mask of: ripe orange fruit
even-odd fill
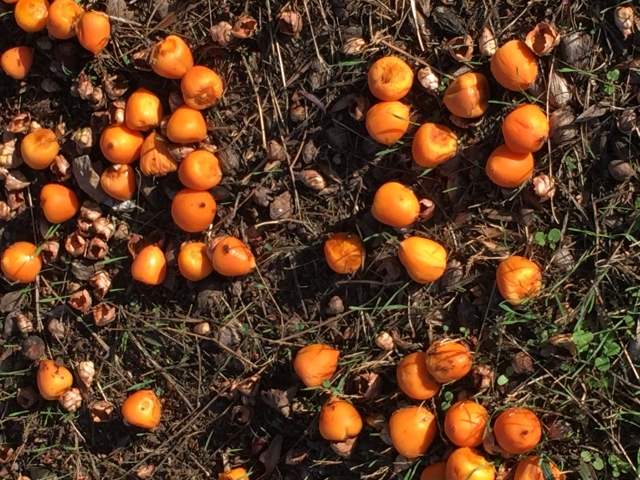
[[[335,398],[331,398],[322,406],[319,419],[319,432],[324,439],[331,441],[342,442],[348,439],[356,437],[362,429],[363,423],[360,415],[352,404],[343,400]]]
[[[100,149],[106,159],[115,164],[130,164],[139,158],[144,140],[143,134],[141,132],[129,129],[125,124],[119,125],[109,125],[102,132],[100,140]]]
[[[414,74],[408,64],[400,58],[393,56],[387,56],[379,59],[371,66],[368,72],[368,85],[371,92],[378,99],[384,101],[395,101],[400,99],[406,95],[412,87]]]
[[[447,436],[452,443],[459,447],[476,447],[482,444],[489,419],[489,414],[485,408],[481,405],[472,400],[466,400],[455,403],[447,410],[444,423],[444,430]]]
[[[340,351],[324,344],[312,344],[304,347],[298,351],[294,360],[293,367],[296,373],[307,387],[317,387],[331,379],[337,369]]]
[[[526,453],[537,446],[541,439],[542,433],[540,421],[534,412],[525,408],[518,408],[514,407],[503,411],[497,418],[494,423],[493,432],[497,443],[503,450],[514,455]]]
[[[410,111],[409,106],[397,101],[381,102],[372,106],[366,113],[365,125],[368,133],[375,141],[385,145],[392,145],[402,138],[409,128]]]
[[[534,53],[530,50],[526,43],[520,40],[512,40],[507,42],[498,49],[491,59],[490,66],[491,71],[495,79],[504,87],[513,91],[517,91],[526,90],[533,85],[538,74],[538,67]]]
[[[129,424],[143,428],[150,429],[155,428],[160,422],[162,410],[162,405],[160,401],[153,390],[140,390],[130,395],[123,403],[121,409],[122,416]]]
[[[21,146],[21,152],[22,158],[27,165],[33,169],[40,170],[48,168],[58,154],[60,147],[56,135],[52,130],[46,129],[38,129],[28,134],[22,139]]]
[[[226,236],[218,241],[213,249],[208,251],[210,256],[214,270],[222,275],[231,277],[244,275],[248,273],[256,267],[255,259],[251,251],[247,245],[239,239],[231,236]]]
[[[115,164],[105,169],[102,174],[100,180],[100,184],[104,191],[110,196],[118,200],[124,201],[132,198],[135,192],[136,186],[136,178],[134,169],[130,165],[124,164]]]
[[[159,125],[164,114],[162,105],[160,99],[152,92],[144,88],[139,88],[130,96],[125,105],[125,122],[127,127],[131,130],[137,130],[146,131]]]
[[[218,474],[218,480],[249,480],[249,476],[247,472],[244,468],[235,468],[223,473]]]
[[[455,115],[462,118],[475,118],[480,116],[486,112],[490,95],[488,82],[485,76],[476,72],[469,72],[459,76],[452,82],[448,86],[443,97],[443,101],[448,110]]]
[[[531,153],[540,150],[546,142],[549,134],[549,124],[546,115],[537,105],[526,104],[515,108],[505,118],[502,125],[502,132],[504,137],[505,143],[510,150],[517,153]]]
[[[25,283],[29,283],[35,280],[41,269],[42,265],[42,258],[36,246],[29,242],[19,241],[6,248],[2,254],[1,259],[1,265],[2,271],[6,277],[15,282]]]
[[[218,158],[212,153],[206,150],[195,150],[182,160],[178,169],[178,175],[181,182],[185,187],[197,190],[207,190],[212,188],[219,184],[222,178],[222,173]]]
[[[182,246],[179,253],[177,261],[179,270],[183,277],[191,281],[198,281],[208,276],[214,270],[210,259],[207,254],[207,248],[205,244],[201,242],[191,242]]]
[[[389,431],[393,445],[399,454],[411,459],[416,458],[424,454],[432,443],[437,432],[437,422],[435,417],[427,408],[420,406],[412,406],[395,411],[391,416],[389,420]]]
[[[150,285],[158,285],[162,283],[166,276],[166,259],[164,254],[160,248],[155,245],[148,245],[142,249],[133,261],[131,267],[131,273],[133,278],[138,281]]]
[[[212,195],[207,191],[200,191],[186,188],[178,192],[173,199],[171,207],[171,214],[174,221],[178,227],[187,232],[194,233],[203,231],[211,224],[215,216],[217,209],[216,203]]]
[[[214,105],[219,98],[221,98],[223,91],[223,84],[221,79],[216,72],[204,66],[196,65],[187,70],[181,81],[181,90],[184,101],[189,107],[200,110],[208,108]]]
[[[400,228],[409,226],[415,222],[420,212],[420,205],[418,200],[412,190],[398,182],[387,182],[380,187],[376,192],[371,209],[372,216],[380,222],[387,225]]]
[[[5,51],[0,58],[0,66],[5,73],[16,80],[21,80],[27,76],[31,68],[33,61],[33,49],[25,46],[16,46]]]
[[[546,480],[541,465],[543,462],[547,464],[555,480],[565,480],[565,476],[554,463],[547,459],[541,460],[539,456],[527,456],[518,463],[513,480]]]
[[[426,354],[423,352],[415,352],[406,356],[398,363],[396,371],[396,376],[400,389],[409,397],[416,400],[427,400],[434,397],[440,389],[440,385],[427,370],[426,363]]]
[[[533,262],[521,256],[512,256],[502,261],[501,261],[496,272],[496,280],[498,288],[502,296],[512,305],[518,305],[524,301],[529,299],[536,295],[540,290],[542,286],[542,274],[539,266]]]
[[[422,471],[421,475],[420,480],[447,480],[446,475],[446,462],[437,462],[428,466]]]
[[[446,480],[495,480],[496,473],[493,464],[487,461],[475,448],[463,447],[455,450],[449,457],[446,468]]]
[[[38,32],[46,27],[49,7],[50,6],[48,0],[20,0],[15,4],[14,13],[15,20],[19,27],[26,32],[31,33]]]
[[[534,166],[534,159],[531,153],[517,153],[512,151],[505,145],[500,145],[492,153],[486,163],[486,172],[491,181],[499,186],[507,188],[515,188],[520,186],[530,178],[533,172]]]
[[[50,35],[54,38],[63,40],[71,38],[75,35],[74,24],[79,16],[83,14],[84,10],[80,5],[73,0],[55,0],[48,9],[47,28]]]
[[[38,389],[42,397],[46,400],[56,400],[69,390],[72,386],[73,382],[73,376],[67,368],[58,364],[54,360],[46,359],[39,362],[37,377],[37,381]]]
[[[175,35],[168,35],[165,39],[158,42],[153,48],[150,55],[150,65],[155,72],[162,77],[170,79],[180,79],[193,65],[193,55],[188,45],[179,37]]]
[[[155,132],[151,132],[144,141],[141,147],[140,156],[140,170],[144,176],[163,176],[175,171],[178,169],[178,163],[171,155],[168,148],[168,141],[163,137]]]
[[[207,129],[206,122],[201,112],[186,105],[183,105],[175,110],[167,122],[166,131],[167,136],[172,142],[179,143],[194,143],[203,141],[207,135]]]
[[[431,168],[436,166],[445,162],[454,156],[457,150],[457,136],[452,130],[443,125],[435,123],[427,122],[420,126],[416,132],[412,145],[412,155],[415,162],[419,165],[426,168]]]
[[[80,210],[80,203],[75,193],[69,188],[63,185],[51,183],[43,186],[40,193],[40,202],[44,215],[49,222],[55,224],[62,223],[72,218]]]
[[[96,11],[87,11],[81,15],[75,25],[75,29],[78,40],[82,47],[96,55],[105,48],[109,41],[111,32],[111,25],[109,17],[104,13]]]
[[[467,346],[459,342],[446,340],[440,340],[432,343],[427,350],[426,355],[426,364],[428,370],[437,381],[444,384],[458,380],[468,374],[471,369],[473,357]]]
[[[351,274],[361,268],[364,262],[366,252],[360,237],[356,234],[341,232],[332,235],[324,244],[324,252],[327,263],[332,270],[340,274]]]
[[[405,239],[401,242],[398,250],[398,257],[412,279],[417,282],[423,284],[429,283],[438,279],[444,274],[447,264],[447,253],[443,246],[432,240],[416,236]]]

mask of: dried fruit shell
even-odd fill
[[[558,31],[553,25],[545,22],[540,22],[527,35],[525,42],[527,45],[536,55],[541,56],[548,55],[559,43],[561,39],[560,33]]]
[[[620,6],[615,9],[614,14],[614,20],[616,25],[623,35],[624,39],[628,38],[633,32],[635,24],[635,17],[636,17],[634,8],[629,6]]]
[[[453,38],[446,43],[445,46],[453,58],[458,61],[470,61],[472,57],[473,53],[473,40],[470,36],[466,35]]]
[[[485,27],[482,31],[478,39],[479,48],[481,55],[489,57],[493,56],[497,50],[497,42],[491,29]]]

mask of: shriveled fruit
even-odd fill
[[[58,154],[60,147],[55,133],[49,129],[38,129],[28,134],[22,139],[21,146],[21,152],[22,158],[27,165],[33,169],[40,170],[48,168]]]
[[[481,405],[472,400],[464,400],[454,404],[447,410],[444,423],[444,430],[447,436],[452,443],[459,447],[476,447],[482,444],[489,419],[489,414],[485,408]]]
[[[398,256],[401,262],[405,267],[409,275],[414,281],[424,284],[432,282],[440,278],[445,273],[447,262],[447,253],[443,246],[432,240],[416,236],[405,239],[401,242],[398,250]]]
[[[157,245],[148,245],[140,251],[132,263],[131,268],[132,277],[136,280],[149,285],[158,285],[162,283],[166,276],[166,259],[162,250]]]
[[[420,205],[418,200],[413,191],[401,183],[395,182],[387,182],[380,187],[376,192],[371,209],[372,216],[380,222],[387,225],[400,228],[409,226],[416,221],[420,213]]]
[[[212,222],[215,216],[217,210],[217,206],[213,197],[209,192],[190,189],[183,189],[175,195],[171,205],[171,214],[174,221],[178,227],[187,232],[193,233],[202,231],[208,227]]]
[[[51,183],[42,187],[40,194],[40,202],[44,215],[49,222],[55,224],[64,222],[76,215],[80,208],[80,203],[75,193],[69,188],[63,185]]]
[[[222,173],[218,158],[212,153],[206,150],[195,150],[188,155],[180,164],[178,171],[178,175],[181,182],[185,187],[198,190],[207,190],[212,188],[219,184],[222,178]]]
[[[426,168],[432,168],[447,161],[454,156],[457,150],[457,136],[452,130],[445,126],[437,123],[427,122],[420,126],[416,132],[412,144],[412,155],[415,162],[419,165]]]
[[[223,91],[223,85],[222,80],[216,72],[204,66],[196,65],[187,70],[181,80],[181,90],[184,101],[189,107],[200,110],[208,108],[214,105],[217,100],[221,98]]]
[[[206,122],[201,112],[186,105],[183,105],[175,110],[167,122],[166,131],[167,136],[172,142],[179,143],[194,143],[203,141],[206,137],[207,133],[207,129]]]
[[[565,476],[554,463],[546,459],[542,459],[538,456],[528,456],[521,460],[518,464],[515,471],[514,480],[547,480],[544,475],[542,464],[545,463],[549,469],[554,480],[565,480]]]
[[[324,344],[312,344],[304,347],[298,351],[294,360],[293,367],[296,373],[307,387],[317,387],[321,385],[326,381],[330,380],[337,368],[340,351]]]
[[[82,7],[73,0],[55,0],[48,9],[47,30],[52,37],[63,40],[71,38],[75,35],[74,25],[78,18],[84,11]]]
[[[427,400],[434,397],[440,389],[440,385],[428,371],[426,365],[426,354],[423,352],[415,352],[406,356],[398,363],[396,371],[396,376],[400,389],[408,396],[416,400]]]
[[[152,92],[144,88],[138,88],[128,99],[125,106],[125,123],[130,130],[137,130],[146,131],[159,125],[163,115],[163,108],[160,99]]]
[[[178,162],[172,158],[168,148],[168,141],[163,137],[155,132],[151,132],[144,141],[141,147],[140,156],[140,170],[144,176],[163,176],[175,171],[178,169]]]
[[[502,45],[493,56],[490,63],[490,69],[495,79],[504,87],[513,91],[517,91],[526,90],[533,85],[538,74],[538,68],[535,56],[523,40],[511,40]]]
[[[412,70],[406,62],[398,57],[392,56],[387,56],[379,59],[370,67],[367,78],[370,91],[377,98],[383,101],[395,101],[400,99],[406,95],[412,87],[414,75]]]
[[[48,12],[50,4],[47,0],[19,0],[14,7],[14,18],[19,27],[26,32],[31,33],[38,32],[46,27]]]
[[[441,340],[432,343],[427,350],[426,355],[426,359],[427,369],[436,380],[441,383],[449,383],[457,380],[468,374],[471,369],[473,357],[467,346],[460,342],[447,340]]]
[[[180,79],[193,65],[193,55],[188,45],[179,37],[175,35],[168,35],[165,39],[158,42],[153,48],[150,57],[150,64],[153,70],[160,76],[170,79]]]
[[[479,451],[473,448],[463,447],[455,450],[449,457],[447,461],[446,476],[446,480],[494,480],[496,476],[495,468]]]
[[[29,242],[19,241],[6,248],[2,254],[1,261],[2,273],[12,281],[23,283],[28,283],[34,281],[42,268],[42,258],[38,250],[37,246]]]
[[[214,270],[210,259],[207,254],[207,248],[205,244],[201,242],[191,242],[182,246],[177,260],[179,270],[183,277],[191,281],[198,281],[208,276]]]
[[[106,159],[115,164],[129,164],[140,158],[144,138],[141,132],[129,129],[125,124],[119,125],[109,125],[102,132],[100,140],[100,149]]]
[[[410,123],[410,111],[409,106],[398,101],[392,101],[390,102],[381,102],[372,106],[366,113],[365,125],[368,133],[374,140],[385,145],[392,145],[402,138],[408,130]]]
[[[462,118],[475,118],[480,116],[486,112],[490,95],[488,81],[484,75],[476,72],[468,72],[457,77],[447,88],[443,97],[443,101],[448,110],[455,115]]]
[[[542,274],[539,266],[535,263],[521,256],[514,255],[500,262],[496,274],[496,280],[498,288],[502,296],[512,305],[518,305],[524,301],[529,299],[536,295],[540,290],[542,286]]]
[[[493,433],[498,444],[503,450],[514,455],[526,453],[537,446],[540,441],[542,434],[541,425],[539,420],[535,413],[529,409],[513,407],[508,409],[503,412],[496,418],[493,429]]]
[[[327,263],[332,270],[340,274],[351,274],[361,268],[364,262],[365,254],[365,248],[360,238],[357,234],[344,232],[340,232],[332,235],[324,244],[324,252]]]
[[[155,428],[160,422],[162,411],[162,405],[160,401],[153,390],[144,389],[131,394],[123,403],[121,410],[122,415],[128,424],[143,428],[150,429]]]
[[[422,471],[421,475],[420,480],[447,480],[446,475],[446,462],[437,462],[428,466]]]
[[[16,80],[21,80],[27,76],[31,68],[33,61],[33,49],[26,46],[18,46],[7,49],[0,58],[0,66],[5,73]]]
[[[511,111],[505,118],[502,125],[502,131],[506,145],[511,151],[519,153],[531,153],[540,150],[546,142],[549,135],[549,125],[546,115],[537,105],[526,104],[518,107]]]
[[[505,145],[499,145],[492,153],[487,161],[485,169],[488,177],[494,183],[499,186],[507,188],[515,188],[520,186],[530,178],[533,172],[534,166],[534,159],[531,153],[517,153],[512,151]]]
[[[336,398],[331,398],[322,406],[319,419],[319,430],[322,437],[327,440],[341,442],[357,436],[362,429],[363,423],[360,415],[352,404],[343,400]]]
[[[222,275],[231,277],[244,275],[248,273],[256,267],[255,259],[249,247],[241,240],[235,237],[227,236],[218,241],[212,251],[210,251],[210,256],[214,270]]]
[[[37,383],[39,391],[42,397],[47,400],[53,400],[57,399],[70,389],[73,383],[73,376],[67,368],[50,359],[46,359],[39,362],[37,377]]]
[[[96,11],[87,11],[82,14],[75,25],[75,29],[78,40],[82,47],[96,55],[105,48],[109,41],[111,32],[111,25],[109,17],[104,13]]]
[[[110,196],[118,200],[124,201],[132,198],[135,192],[136,186],[136,178],[134,169],[130,165],[124,164],[115,164],[105,169],[102,174],[100,180],[100,184],[104,191]]]
[[[435,417],[427,408],[420,406],[412,406],[395,411],[391,416],[389,420],[389,431],[393,445],[400,454],[410,459],[416,458],[424,454],[432,443],[437,432],[437,422]]]

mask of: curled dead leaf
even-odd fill
[[[240,39],[244,39],[250,37],[257,30],[258,22],[254,18],[248,15],[243,15],[238,18],[233,27],[230,33],[233,36]]]

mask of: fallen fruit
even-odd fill
[[[427,400],[434,397],[440,389],[440,385],[428,371],[426,365],[426,354],[423,352],[415,352],[406,356],[398,363],[396,371],[396,376],[400,389],[409,397],[416,400]]]
[[[514,255],[500,262],[496,274],[496,280],[498,288],[502,296],[512,305],[518,305],[524,301],[529,299],[536,295],[540,290],[542,286],[542,274],[539,266],[535,263],[521,256]]]
[[[420,126],[416,132],[412,144],[412,155],[415,162],[419,165],[426,168],[432,168],[449,160],[456,154],[457,148],[457,136],[452,130],[443,125],[435,123],[427,122]]]
[[[221,79],[216,72],[204,66],[196,65],[187,70],[181,80],[181,90],[184,101],[189,107],[200,110],[208,108],[212,106],[222,97],[223,89],[223,84]]]
[[[444,427],[445,434],[453,444],[459,447],[477,447],[482,444],[485,432],[490,416],[486,409],[481,405],[472,400],[463,400],[452,405],[447,411],[445,416]]]
[[[414,223],[417,219],[420,213],[420,205],[418,200],[413,191],[404,185],[397,182],[387,182],[380,187],[376,192],[371,209],[372,216],[380,222],[387,225],[400,228],[406,227]]]
[[[499,145],[492,153],[488,159],[485,168],[487,175],[492,182],[499,186],[507,188],[516,188],[520,186],[531,177],[535,164],[534,159],[531,153],[517,153],[512,151],[505,145]]]
[[[128,397],[123,403],[121,410],[122,415],[124,419],[128,424],[148,429],[155,428],[160,422],[162,410],[162,406],[160,401],[153,390],[139,390]]]
[[[46,27],[49,7],[49,2],[46,0],[19,0],[16,4],[14,10],[14,18],[19,27],[26,32],[31,33],[38,32]]]
[[[178,227],[187,232],[194,233],[203,231],[211,224],[215,216],[217,209],[216,203],[212,195],[207,191],[196,190],[185,188],[177,193],[172,200],[171,209],[171,214],[174,221]]]
[[[218,474],[218,480],[249,480],[249,476],[247,471],[243,468],[235,468],[223,473]]]
[[[247,245],[239,239],[231,236],[227,236],[221,239],[216,239],[216,246],[207,250],[211,259],[214,270],[222,275],[231,277],[244,275],[248,273],[256,267],[255,259],[251,251]]]
[[[210,259],[207,254],[207,246],[201,242],[191,242],[182,246],[179,253],[177,261],[179,270],[183,277],[191,281],[198,281],[208,276],[214,270]]]
[[[424,454],[432,443],[437,432],[437,422],[435,417],[427,408],[420,406],[412,406],[395,411],[391,416],[389,420],[389,432],[393,445],[399,454],[411,459],[416,458]]]
[[[129,164],[140,158],[144,137],[140,131],[131,130],[125,124],[119,125],[109,125],[102,132],[100,140],[100,149],[106,159],[115,164]]]
[[[539,420],[535,413],[529,409],[513,407],[504,411],[496,418],[493,429],[493,433],[498,444],[503,450],[514,455],[526,453],[537,446],[540,441],[542,434],[541,425]]]
[[[136,185],[136,178],[134,169],[130,165],[124,164],[115,164],[105,169],[102,174],[100,180],[100,185],[107,194],[117,200],[125,201],[131,199],[135,193]]]
[[[293,363],[293,369],[307,387],[316,387],[320,386],[326,381],[330,380],[337,369],[340,351],[324,344],[312,344],[304,347],[298,351]]]
[[[111,25],[109,17],[102,12],[94,11],[85,11],[79,18],[75,25],[75,29],[78,40],[82,47],[96,55],[105,48],[109,41],[111,32]]]
[[[462,118],[475,118],[480,116],[485,113],[488,108],[490,95],[488,82],[486,78],[483,74],[475,72],[469,72],[461,75],[454,80],[447,88],[443,97],[443,101],[448,110],[455,115]]]
[[[212,153],[206,150],[195,150],[186,156],[182,161],[178,169],[178,176],[180,181],[185,187],[197,190],[208,190],[218,185],[223,177],[218,158]]]
[[[356,437],[362,429],[363,425],[361,416],[352,404],[346,401],[332,397],[321,408],[319,420],[319,430],[322,437],[327,440],[338,442],[343,442],[348,439]]]
[[[447,340],[441,340],[432,343],[426,351],[426,359],[427,369],[436,380],[443,384],[455,381],[467,375],[471,369],[473,357],[467,346],[460,342]]]
[[[82,7],[73,0],[55,0],[48,9],[47,28],[50,35],[54,38],[62,40],[72,38],[75,34],[74,25],[78,18],[84,11]]]
[[[444,274],[447,264],[447,253],[443,246],[432,240],[416,236],[405,239],[401,242],[398,250],[398,257],[412,279],[417,282],[423,284],[429,283],[438,279]]]
[[[135,130],[146,131],[156,127],[159,125],[164,113],[160,99],[152,92],[144,88],[140,88],[131,94],[125,105],[125,122],[127,127],[131,130]]]
[[[150,64],[155,73],[165,78],[172,79],[180,79],[193,65],[193,55],[188,45],[179,37],[175,35],[168,35],[165,39],[158,42],[153,48],[150,55]]]
[[[50,359],[46,359],[39,362],[37,377],[37,383],[39,391],[42,397],[47,400],[56,400],[66,392],[71,389],[73,382],[73,375],[67,368]]]
[[[332,235],[324,244],[324,252],[327,263],[332,270],[340,274],[351,274],[361,268],[364,262],[366,252],[363,243],[358,235],[351,233],[341,232]]]
[[[518,464],[515,471],[514,480],[552,480],[545,476],[541,464],[546,463],[551,472],[553,480],[565,480],[565,476],[554,463],[546,459],[542,459],[538,456],[528,456],[521,460]]]
[[[33,49],[26,46],[18,46],[7,49],[0,58],[0,66],[5,73],[16,80],[21,80],[27,76],[31,68],[33,61]]]
[[[12,281],[23,283],[29,283],[35,280],[42,267],[42,258],[36,246],[30,242],[19,241],[6,248],[2,254],[1,261],[2,273]]]
[[[22,139],[21,146],[21,152],[22,158],[27,165],[34,169],[39,170],[48,168],[53,162],[59,151],[60,147],[55,133],[49,129],[38,129],[28,134]]]
[[[368,72],[367,76],[369,89],[374,96],[380,100],[385,101],[395,101],[400,99],[406,95],[412,87],[414,74],[408,64],[403,60],[398,57],[392,56],[387,56],[379,59],[373,63]]]
[[[178,163],[171,155],[169,151],[169,143],[165,138],[155,132],[151,132],[144,141],[141,147],[140,156],[140,171],[146,176],[163,176],[178,170]]]
[[[505,118],[502,124],[502,131],[506,146],[515,153],[532,153],[541,149],[546,142],[549,135],[549,125],[546,115],[539,107],[530,104],[526,104],[515,108]]]
[[[447,461],[446,472],[446,480],[495,480],[496,474],[494,466],[474,448],[462,447],[452,452]]]
[[[70,219],[76,215],[80,208],[80,203],[75,193],[69,188],[63,185],[51,183],[43,186],[40,193],[40,202],[45,218],[51,223],[55,224],[62,223]]]
[[[184,105],[177,108],[170,117],[166,126],[166,135],[169,140],[176,143],[195,143],[203,141],[207,135],[207,127],[206,122],[202,114],[199,110]]]
[[[136,280],[151,286],[162,284],[166,276],[166,272],[167,268],[165,256],[162,250],[157,245],[148,245],[140,251],[132,263],[131,268],[132,277]]]
[[[426,467],[421,473],[420,480],[447,480],[446,475],[446,462],[436,462]]]
[[[365,127],[368,133],[375,141],[385,145],[392,145],[402,138],[409,128],[410,111],[409,106],[398,101],[392,101],[388,102],[381,102],[372,106],[366,113]]]
[[[509,90],[516,91],[526,90],[534,84],[538,74],[538,67],[534,53],[530,50],[526,43],[520,40],[512,40],[499,47],[491,59],[490,66],[491,72],[498,83]]]

